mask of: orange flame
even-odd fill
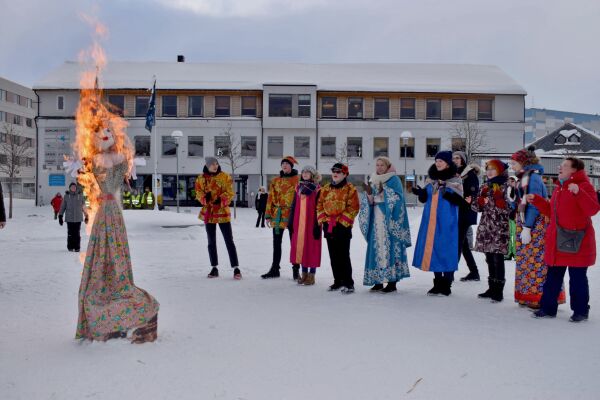
[[[85,20],[94,26],[95,32],[91,48],[80,53],[79,61],[85,67],[80,79],[80,98],[76,113],[76,136],[74,146],[74,154],[83,162],[83,167],[78,176],[78,182],[82,185],[90,206],[90,222],[87,226],[88,235],[99,205],[101,192],[93,172],[93,158],[101,152],[95,143],[103,135],[103,131],[109,129],[112,133],[115,143],[108,151],[123,155],[128,163],[130,172],[133,164],[133,148],[130,140],[126,132],[127,122],[114,112],[114,108],[105,101],[100,84],[101,73],[107,62],[105,53],[99,42],[99,38],[107,36],[107,28],[96,20],[92,18],[84,16]]]

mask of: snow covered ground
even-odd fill
[[[221,278],[206,280],[209,267],[205,233],[194,208],[190,213],[125,211],[136,284],[152,293],[161,302],[158,342],[135,346],[122,339],[99,344],[74,340],[81,264],[77,255],[66,251],[66,229],[53,220],[50,207],[36,208],[30,201],[17,201],[14,217],[0,235],[0,399],[291,399],[599,399],[600,349],[598,342],[600,323],[599,268],[590,269],[591,320],[580,324],[569,323],[570,309],[564,304],[555,320],[533,320],[529,312],[512,302],[514,262],[507,262],[506,301],[496,305],[475,297],[487,284],[455,282],[450,298],[426,297],[433,275],[411,268],[412,277],[400,283],[398,294],[372,294],[362,285],[363,259],[366,245],[357,227],[353,230],[352,255],[357,292],[349,296],[325,291],[332,279],[326,247],[315,287],[300,287],[291,280],[291,268],[283,268],[281,279],[262,281],[258,275],[267,271],[271,260],[271,230],[254,228],[255,211],[241,208],[233,227],[244,279],[233,281],[223,241],[219,242]],[[415,241],[422,209],[410,209],[412,237]],[[484,277],[488,274],[481,254],[475,253]],[[163,228],[170,225],[193,225],[186,228]],[[289,242],[284,244],[284,260],[288,257]],[[462,263],[458,277],[466,272]]]

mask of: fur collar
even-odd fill
[[[370,179],[370,180],[372,184],[377,185],[382,184],[386,182],[391,178],[396,175],[395,171],[391,172],[389,172],[379,175],[376,173],[371,174]]]

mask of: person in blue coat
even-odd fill
[[[457,170],[455,165],[452,161],[452,151],[439,151],[435,157],[435,162],[429,169],[425,188],[417,186],[412,190],[418,197],[420,202],[425,203],[413,258],[413,266],[422,270],[434,272],[434,287],[428,291],[428,295],[443,295],[447,296],[451,294],[451,286],[454,279],[454,273],[458,268],[458,259],[457,255],[459,231],[458,222],[458,207],[464,205],[462,180],[456,176]]]
[[[406,248],[411,246],[411,237],[402,185],[389,158],[381,156],[376,159],[376,172],[370,176],[369,183],[365,185],[365,190],[360,197],[360,208],[359,219],[361,231],[368,244],[365,265],[363,285],[372,286],[371,291],[376,292],[388,293],[397,291],[396,285],[399,280],[410,276],[406,252]]]

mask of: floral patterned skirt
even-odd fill
[[[86,254],[79,294],[79,314],[77,326],[76,337],[104,341],[115,336],[115,333],[124,333],[131,329],[143,327],[158,314],[159,304],[150,294],[134,285],[127,235],[121,209],[116,201],[111,198],[101,202],[93,224]]]
[[[542,216],[538,216],[531,231],[531,242],[526,245],[522,244],[520,236],[523,226],[519,215],[517,218],[516,237],[516,248],[515,297],[515,302],[535,308],[539,307],[547,272],[547,267],[544,262],[545,241],[544,237],[547,227],[546,219]],[[563,288],[559,294],[558,303],[561,304],[565,303],[565,293]]]

